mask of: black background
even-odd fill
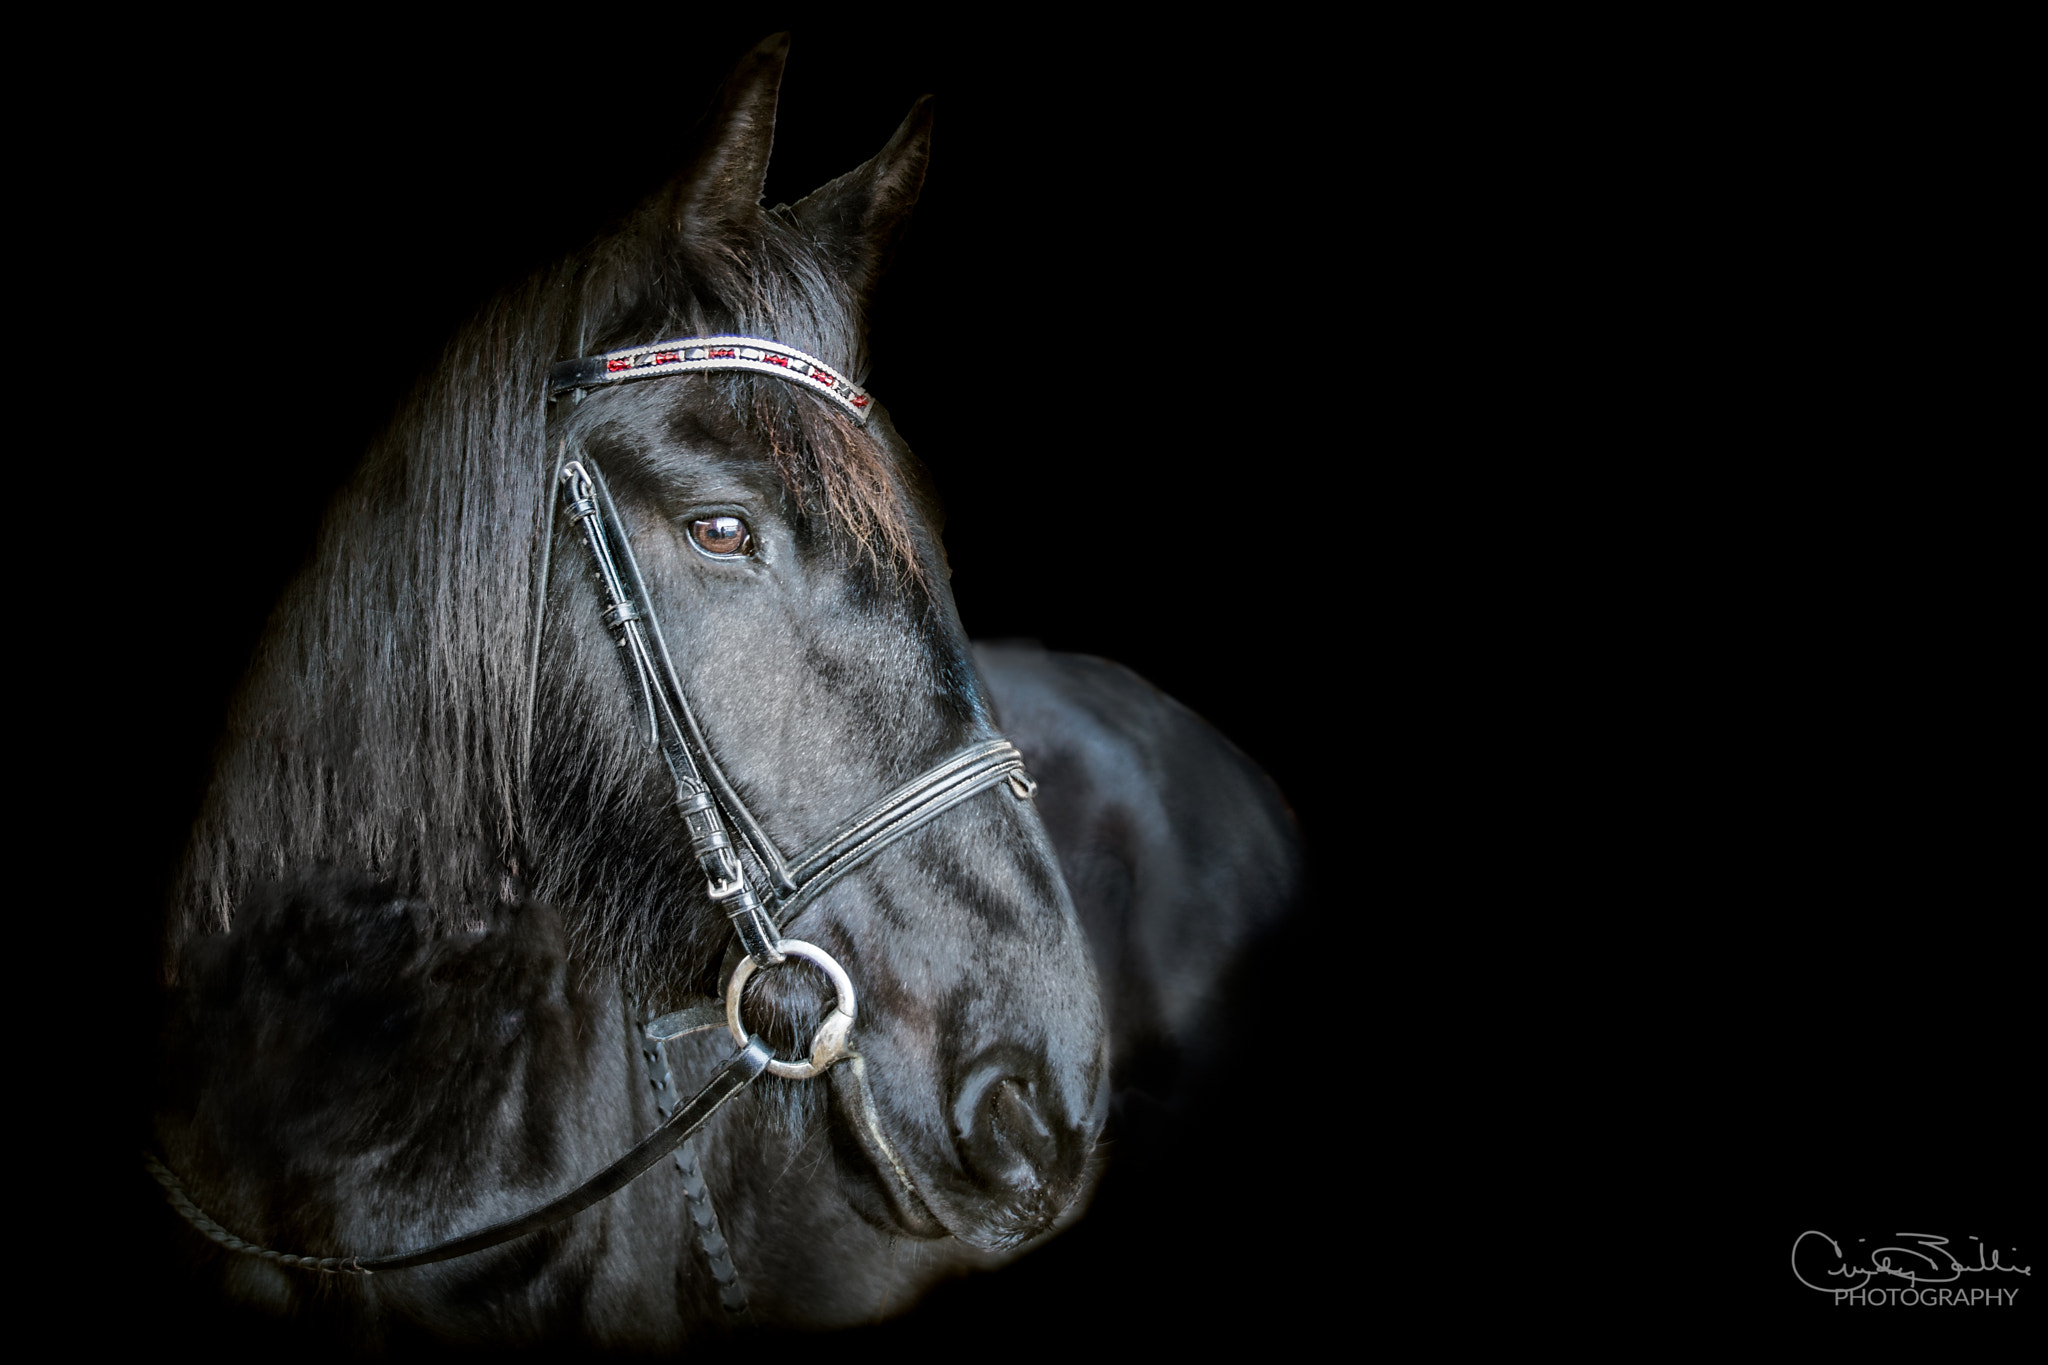
[[[1790,1333],[1823,1343],[1915,1330],[1950,1344],[2012,1322],[1826,1310],[1787,1276],[1797,1233],[1979,1235],[2025,1264],[2038,1252],[2038,990],[2015,851],[2032,845],[2029,616],[2006,597],[2032,573],[2017,470],[2030,463],[1999,411],[2013,363],[1997,344],[2015,183],[1995,144],[2016,113],[1992,35],[1339,29],[1004,26],[942,31],[768,11],[744,19],[581,19],[437,45],[392,32],[176,33],[83,80],[96,95],[76,188],[52,191],[58,334],[68,356],[148,350],[153,362],[41,401],[94,480],[81,506],[132,674],[69,663],[55,715],[108,715],[119,742],[74,809],[123,909],[88,923],[142,998],[161,879],[184,836],[229,689],[332,490],[441,340],[493,289],[577,245],[674,171],[669,127],[692,122],[736,56],[772,29],[795,30],[768,201],[795,198],[874,153],[918,94],[938,94],[932,175],[875,323],[871,382],[939,483],[962,618],[978,637],[1023,636],[1124,661],[1205,716],[1275,776],[1303,823],[1319,899],[1233,1002],[1238,1095],[1214,1095],[1075,1231],[991,1283],[944,1292],[886,1340],[1055,1346],[1081,1333],[1158,1344],[1396,1324],[1450,1340],[1552,1314],[1571,1332]],[[1038,407],[991,403],[974,381],[983,365],[1033,377]],[[152,1300],[133,1323],[213,1330],[191,1305]],[[1173,358],[1139,381],[1125,357]]]

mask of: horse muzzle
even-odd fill
[[[956,1086],[950,1114],[954,1146],[982,1213],[972,1234],[961,1231],[962,1239],[993,1250],[1015,1245],[1049,1231],[1083,1191],[1102,1116],[1100,1101],[1083,1114],[1063,1115],[1046,1065],[1028,1050],[1000,1044],[981,1053],[965,1069]],[[1106,1085],[1097,1085],[1098,1097],[1106,1096]]]
[[[878,1113],[864,1060],[855,1056],[829,1071],[841,1156],[857,1155],[862,1197],[854,1201],[871,1220],[901,1234],[928,1239],[951,1237],[985,1251],[1009,1250],[1048,1233],[1075,1207],[1096,1172],[1091,1158],[1107,1105],[1106,1068],[1099,1068],[1094,1098],[1084,1114],[1062,1115],[1044,1065],[1022,1048],[1000,1045],[982,1053],[966,1066],[952,1090],[947,1147],[940,1160],[920,1163],[906,1158]]]

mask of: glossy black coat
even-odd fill
[[[684,684],[747,798],[789,848],[943,754],[1004,724],[1060,788],[1039,816],[999,791],[881,857],[814,910],[803,931],[841,956],[864,989],[861,1040],[887,1128],[909,1155],[944,1238],[924,1239],[822,1088],[765,1084],[706,1135],[704,1165],[760,1322],[823,1326],[874,1319],[958,1268],[994,1264],[1080,1209],[1093,1138],[1111,1101],[1110,1055],[1130,1067],[1194,1034],[1200,996],[1231,952],[1298,894],[1298,855],[1278,797],[1218,737],[1126,673],[1014,648],[972,658],[947,593],[933,527],[912,516],[914,574],[854,554],[831,522],[807,513],[745,420],[660,382],[597,398],[547,427],[604,460],[671,630],[691,638]],[[674,891],[691,880],[653,759],[633,742],[632,705],[571,556],[558,556],[549,579],[517,855],[495,894],[452,906],[408,883],[432,875],[330,859],[249,878],[224,935],[173,920],[175,991],[156,1135],[205,1208],[245,1236],[290,1250],[393,1249],[517,1212],[605,1162],[653,1125],[652,1105],[619,997],[709,986],[723,925]],[[671,1182],[650,1178],[559,1230],[398,1282],[310,1284],[272,1266],[199,1247],[201,1271],[233,1295],[368,1343],[406,1338],[660,1345],[720,1327]],[[259,711],[242,730],[297,743],[292,705],[329,735],[374,677],[324,697],[299,671],[281,693],[254,686]],[[746,515],[762,549],[744,562],[709,562],[664,528],[708,511]],[[406,474],[387,463],[338,525],[311,577],[346,561],[350,520],[404,525]],[[816,1019],[817,994],[783,983],[764,992],[764,1027],[788,1054]],[[918,469],[883,418],[878,427],[903,506],[922,509]],[[887,244],[844,253],[849,288],[864,292]],[[720,1044],[701,1036],[671,1050],[678,1075],[701,1071]],[[1114,957],[1116,1034],[1106,1033],[1095,964]],[[316,583],[279,617],[287,641],[314,639],[290,607],[320,601]]]

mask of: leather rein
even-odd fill
[[[496,1246],[570,1217],[624,1187],[700,1130],[723,1104],[766,1071],[790,1079],[814,1078],[842,1059],[852,1059],[863,1091],[866,1075],[847,1046],[857,1007],[854,988],[844,969],[817,945],[785,937],[779,925],[800,917],[825,889],[891,844],[980,793],[1006,783],[1019,800],[1037,792],[1017,748],[1000,737],[969,746],[856,813],[792,860],[781,853],[720,768],[682,689],[669,647],[615,504],[595,462],[587,456],[561,463],[542,551],[541,606],[544,611],[555,519],[565,492],[567,514],[581,529],[600,582],[602,621],[617,642],[643,703],[649,745],[658,751],[674,782],[676,804],[712,902],[732,922],[736,942],[721,973],[729,978],[722,1002],[699,998],[640,1027],[661,1067],[656,1090],[669,1084],[661,1042],[724,1025],[737,1046],[699,1091],[629,1151],[567,1192],[523,1214],[426,1247],[378,1256],[303,1256],[257,1246],[234,1235],[197,1208],[174,1173],[151,1153],[143,1161],[175,1209],[205,1236],[231,1250],[292,1266],[336,1274],[367,1275],[444,1261]],[[800,350],[751,337],[683,338],[557,363],[551,371],[548,399],[618,382],[705,370],[745,370],[774,375],[823,396],[864,425],[873,400],[842,374]],[[741,991],[757,971],[779,967],[793,957],[809,961],[832,980],[836,1000],[803,1060],[780,1061],[740,1022]],[[677,1161],[706,1211],[711,1239],[719,1234],[686,1147]],[[704,1254],[731,1274],[721,1239]]]

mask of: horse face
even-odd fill
[[[847,969],[858,995],[851,1058],[808,1082],[763,1078],[700,1137],[708,1177],[758,1309],[787,1322],[863,1318],[955,1253],[937,1249],[905,1275],[882,1271],[899,1236],[998,1253],[1048,1230],[1081,1194],[1108,1098],[1107,1039],[1090,958],[1050,841],[1031,802],[1002,786],[957,805],[837,881],[781,932],[819,945]],[[594,463],[610,489],[704,740],[745,804],[786,854],[810,847],[872,801],[995,732],[955,608],[917,463],[879,409],[859,428],[777,377],[698,374],[623,384],[554,406],[546,434],[551,457]],[[563,355],[686,335],[754,335],[803,349],[852,375],[862,369],[861,319],[921,186],[929,147],[930,101],[921,102],[878,156],[790,208],[759,210],[786,43],[767,41],[733,73],[688,171],[571,273],[576,304]],[[737,956],[728,921],[710,902],[634,684],[601,617],[587,559],[558,545],[547,591],[533,735],[535,893],[570,909],[572,936],[587,961],[611,963],[652,1012],[694,993],[722,994]],[[741,1017],[785,1058],[801,1058],[834,999],[822,975],[795,959],[749,984]],[[681,1074],[704,1070],[731,1043],[704,1033],[669,1051]]]
[[[1002,786],[968,801],[885,851],[833,887],[783,932],[818,944],[846,967],[859,993],[852,1062],[827,1081],[766,1081],[748,1146],[759,1152],[762,1127],[782,1126],[786,1146],[831,1151],[841,1193],[875,1226],[919,1236],[952,1234],[975,1246],[1006,1247],[1046,1230],[1079,1193],[1107,1099],[1106,1040],[1090,958],[1052,848],[1032,803]],[[906,488],[898,488],[918,562],[893,565],[849,547],[844,531],[791,496],[772,453],[731,402],[734,381],[692,377],[598,393],[560,425],[560,441],[596,464],[608,481],[674,655],[679,678],[719,762],[779,847],[800,850],[830,833],[848,815],[966,746],[995,736],[930,528]],[[546,715],[582,717],[603,767],[640,774],[631,791],[633,833],[611,841],[670,874],[666,903],[640,922],[682,947],[649,951],[652,996],[703,988],[729,929],[705,898],[661,765],[647,747],[638,694],[615,660],[586,560],[563,555],[550,594],[549,678],[571,680],[543,702]],[[801,1055],[833,999],[821,976],[794,960],[749,988],[744,1018],[786,1057]],[[900,481],[916,466],[883,416],[871,434]]]
[[[279,1246],[342,1251],[409,1248],[501,1216],[521,1190],[545,1194],[645,1133],[639,1041],[623,1036],[616,984],[655,1012],[725,985],[730,926],[711,901],[572,525],[549,500],[562,461],[583,458],[604,474],[709,749],[773,840],[793,853],[933,763],[994,734],[907,451],[879,411],[859,433],[866,504],[890,509],[892,536],[869,542],[800,476],[836,456],[814,441],[818,400],[769,377],[691,374],[545,403],[552,361],[662,336],[730,334],[772,337],[858,375],[867,296],[922,180],[930,107],[921,104],[880,156],[787,211],[758,209],[784,44],[771,40],[741,64],[688,172],[616,234],[498,300],[466,328],[334,506],[313,562],[282,604],[247,681],[174,897],[169,944],[190,1038],[166,1044],[182,1078],[160,1128],[167,1153],[234,1224]],[[1107,1047],[1091,964],[1051,846],[1032,804],[999,787],[955,806],[834,884],[782,932],[820,945],[847,969],[858,993],[852,1057],[810,1082],[761,1078],[694,1140],[757,1310],[772,1321],[824,1323],[870,1318],[972,1247],[1000,1252],[1044,1231],[1077,1201],[1107,1099]],[[258,1258],[233,1262],[241,1296],[427,1321],[457,1337],[521,1331],[517,1312],[583,1312],[617,1284],[568,1309],[541,1280],[631,1277],[651,1302],[676,1290],[676,1187],[647,1179],[557,1235],[334,1292]],[[743,1019],[785,1058],[801,1056],[832,998],[801,961],[755,976]],[[703,1075],[732,1045],[701,1033],[669,1053],[679,1080]],[[581,1322],[637,1341],[643,1315],[622,1300]],[[349,1086],[314,1083],[344,1051],[358,1062]],[[896,1275],[895,1243],[921,1248]],[[289,1182],[267,1154],[292,1151]]]

